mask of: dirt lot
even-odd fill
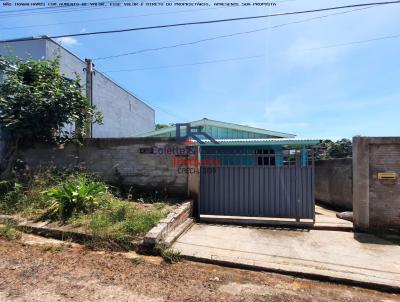
[[[267,273],[246,271],[184,261],[177,264],[167,264],[157,257],[144,257],[144,263],[137,264],[131,259],[137,256],[133,253],[94,252],[77,245],[57,246],[58,242],[49,240],[44,242],[40,237],[25,234],[22,239],[17,241],[7,241],[0,239],[0,301],[152,301],[315,301],[400,301],[400,296],[327,283],[323,283]]]

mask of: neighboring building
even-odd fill
[[[131,93],[114,82],[100,72],[96,70],[93,79],[93,103],[99,111],[103,112],[103,125],[93,124],[92,137],[97,138],[126,137],[131,137],[155,129],[155,111],[149,106]],[[74,78],[76,72],[81,80],[82,86],[85,86],[85,82],[86,74],[85,70],[86,66],[85,62],[55,41],[45,36],[37,37],[0,41],[0,55],[7,56],[17,56],[21,58],[31,57],[35,59],[51,59],[59,56],[61,71],[69,78]]]

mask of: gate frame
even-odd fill
[[[319,140],[306,140],[306,143],[301,143],[297,140],[291,144],[278,144],[283,139],[270,139],[274,142],[273,144],[265,143],[260,143],[260,140],[254,139],[256,140],[245,140],[247,144],[233,144],[238,147],[249,147],[248,143],[255,142],[255,144],[250,144],[250,146],[255,147],[255,149],[271,149],[272,146],[279,147],[276,149],[282,150],[282,146],[287,146],[291,150],[301,150],[301,164],[305,164],[307,166],[311,166],[311,196],[312,218],[305,218],[293,217],[289,218],[271,217],[240,216],[220,215],[213,215],[201,214],[202,191],[201,168],[202,167],[198,166],[198,191],[195,199],[194,216],[199,220],[205,220],[201,216],[236,217],[238,218],[233,220],[247,221],[251,220],[255,222],[262,220],[262,223],[275,222],[280,222],[290,220],[289,222],[299,224],[305,219],[310,220],[312,219],[312,223],[315,224],[315,161],[314,163],[315,155],[315,148],[312,147],[321,141]],[[201,162],[203,153],[201,149],[210,147],[203,145],[198,147],[198,161]],[[226,144],[221,144],[221,141],[229,141],[228,147],[231,145],[232,140],[219,140],[218,148],[223,148],[227,146]],[[297,175],[298,172],[296,168],[295,186],[296,188],[300,187],[299,183],[300,179]],[[277,156],[274,154],[275,160],[277,160]],[[310,157],[304,155],[304,154],[311,155]],[[297,158],[295,163],[298,163]],[[256,158],[255,154],[252,155]],[[241,141],[240,139],[235,141]]]

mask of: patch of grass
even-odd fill
[[[48,244],[44,244],[46,245],[42,245],[40,248],[42,252],[60,252],[64,251],[65,247],[65,245],[63,244],[56,245]]]
[[[2,180],[0,183],[0,213],[7,214],[13,214],[20,210],[22,206],[25,196],[23,193],[23,188],[21,183],[13,181],[8,181]]]
[[[182,259],[181,253],[179,251],[172,249],[162,249],[161,252],[161,257],[168,263],[176,263],[181,261]]]
[[[123,246],[140,235],[144,234],[157,224],[161,219],[167,215],[168,211],[166,205],[150,206],[144,206],[137,203],[122,201],[114,197],[110,193],[102,197],[108,200],[107,205],[97,210],[90,214],[75,216],[69,222],[76,226],[83,226],[91,231],[95,239],[103,240],[112,240],[119,243]]]
[[[41,251],[43,252],[47,252],[52,250],[53,248],[53,246],[49,244],[45,244],[47,245],[42,245],[40,248]]]
[[[6,224],[7,225],[0,225],[0,238],[2,238],[8,240],[17,240],[21,238],[21,233],[15,229],[15,228],[10,225]]]
[[[5,181],[0,181],[0,213],[5,214],[18,214],[24,217],[32,219],[38,219],[46,210],[50,204],[49,199],[42,192],[50,187],[55,185],[67,177],[67,176],[50,168],[48,169],[39,171],[36,175],[26,175],[18,176],[14,179]]]
[[[93,241],[86,243],[94,248],[122,247],[126,249],[132,248],[134,241],[147,232],[169,213],[170,207],[154,198],[152,204],[147,204],[140,200],[134,202],[121,199],[112,194],[107,185],[93,176],[80,172],[67,172],[63,173],[56,170],[45,170],[35,175],[24,176],[23,180],[0,181],[0,213],[7,214],[17,214],[23,217],[37,221],[50,220],[82,227],[92,233]]]
[[[132,259],[131,258],[131,262],[136,265],[140,265],[145,263],[145,259],[144,261],[143,257],[136,257]]]

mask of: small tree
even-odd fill
[[[167,128],[175,125],[172,123],[169,124],[156,124],[155,126],[155,130],[159,130],[165,128]]]
[[[335,142],[334,142],[330,140],[324,140],[319,146],[321,150],[320,156],[319,157],[323,159],[338,158],[342,158],[351,157],[352,155],[352,144],[351,140],[344,138]]]
[[[2,134],[7,140],[6,156],[1,166],[2,177],[9,177],[16,160],[19,148],[23,144],[37,142],[60,143],[71,141],[76,141],[85,136],[88,123],[101,123],[101,113],[96,111],[94,106],[91,106],[83,95],[80,85],[80,80],[77,74],[75,79],[68,79],[61,73],[58,59],[45,61],[32,59],[22,60],[16,57],[1,57],[0,62],[0,71],[3,75],[3,80],[0,84],[0,127]],[[69,124],[75,125],[75,131],[69,132],[62,129]]]

